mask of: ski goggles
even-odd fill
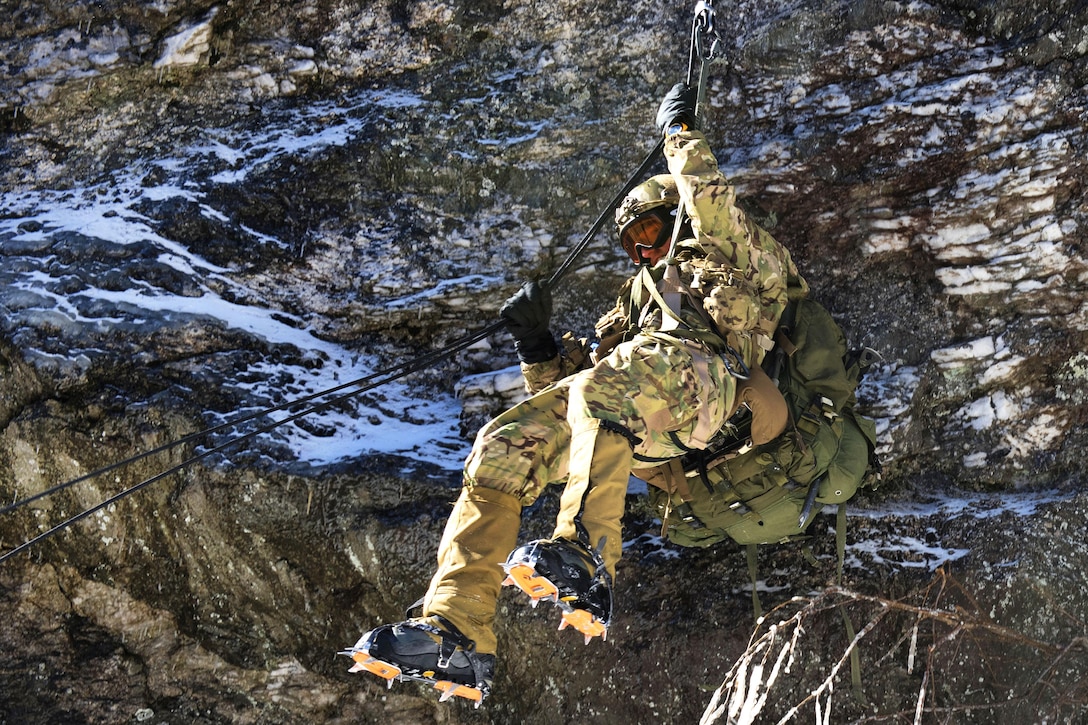
[[[655,264],[667,253],[672,234],[672,213],[663,209],[654,209],[635,218],[620,230],[620,241],[623,248],[635,264]]]

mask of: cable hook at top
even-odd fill
[[[697,87],[696,118],[700,127],[704,126],[706,113],[706,90],[711,62],[716,57],[722,54],[722,40],[716,29],[716,16],[711,0],[698,0],[694,12],[691,34],[688,71],[686,80],[688,87]]]
[[[697,59],[704,66],[721,53],[721,38],[716,29],[716,15],[713,7],[712,0],[698,0],[695,7],[692,25],[687,82],[690,86],[695,80],[696,72],[695,68]]]
[[[705,37],[718,38],[715,26],[716,17],[712,2],[707,0],[699,0],[696,5],[694,13],[694,28],[699,31]],[[712,55],[708,55],[704,58],[711,59]]]

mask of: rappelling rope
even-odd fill
[[[310,406],[283,419],[262,426],[205,450],[90,507],[0,555],[1,563],[134,493],[201,460],[274,429],[431,366],[506,328],[505,321],[497,321],[442,348],[390,369],[359,378],[332,388],[257,411],[175,440],[90,472],[0,508],[0,515],[9,513],[73,486],[182,445],[199,441],[211,435],[276,412],[289,410],[350,388],[359,388]],[[627,180],[583,237],[551,275],[547,283],[551,289],[566,275],[629,191],[638,183],[660,156],[664,141],[659,139],[638,168]],[[698,0],[693,21],[689,59],[688,80],[690,84],[696,59],[701,63],[698,113],[701,113],[708,69],[718,43],[715,31],[712,1]]]
[[[504,327],[504,323],[497,323],[464,338],[442,349],[417,358],[411,362],[388,371],[372,375],[311,396],[247,415],[239,419],[189,436],[129,458],[54,487],[4,508],[0,513],[6,513],[75,484],[117,469],[158,452],[162,452],[222,429],[248,421],[258,416],[296,406],[300,403],[356,385],[367,383],[364,387],[309,407],[286,418],[259,427],[191,457],[153,476],[123,490],[100,503],[73,516],[0,556],[0,563],[137,491],[190,465],[285,424],[293,422],[307,415],[324,410],[350,398],[415,372],[421,371],[452,353],[466,348],[483,339],[496,330]]]
[[[276,428],[413,373],[421,371],[506,328],[506,322],[497,321],[440,349],[388,370],[372,374],[311,395],[289,401],[279,405],[244,415],[236,419],[184,437],[80,476],[8,505],[0,510],[0,515],[11,512],[77,484],[119,469],[150,456],[170,450],[184,444],[196,442],[210,435],[275,412],[286,410],[353,387],[362,386],[355,390],[310,406],[283,419],[265,425],[201,452],[153,476],[123,490],[96,505],[73,516],[5,553],[0,554],[0,563],[147,486],[204,459]],[[549,279],[549,285],[553,286],[566,274],[609,218],[622,199],[646,172],[660,154],[661,146],[659,141],[637,170],[627,181],[587,232]]]
[[[90,472],[8,505],[0,509],[0,516],[72,486],[116,470],[151,456],[185,444],[195,442],[215,433],[232,428],[257,418],[301,405],[355,386],[366,385],[348,396],[357,395],[396,379],[421,370],[448,355],[468,347],[489,335],[502,325],[495,324],[453,343],[439,351],[433,352],[388,370],[376,373],[303,397],[241,416],[210,428],[199,431]],[[303,414],[323,408],[326,403],[306,409]],[[276,422],[273,427],[289,422],[292,418]]]

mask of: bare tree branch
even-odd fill
[[[950,721],[967,713],[1031,711],[1037,713],[1049,711],[1054,718],[1064,711],[1088,708],[1088,633],[1077,634],[1064,642],[1051,642],[995,622],[972,593],[944,570],[938,570],[928,584],[903,598],[895,600],[833,586],[811,597],[797,597],[776,607],[758,621],[744,653],[734,663],[705,710],[699,725],[710,725],[724,719],[728,725],[746,725],[766,721],[786,725],[808,709],[819,723],[830,723],[834,704],[837,722],[875,723],[884,722],[924,723]],[[869,643],[889,648],[870,662],[869,678],[876,676],[881,668],[920,677],[915,700],[885,712],[867,712],[854,705],[854,716],[843,716],[843,706],[854,704],[848,699],[836,705],[833,697],[839,684],[848,684],[843,671],[852,654]],[[807,665],[825,661],[831,613],[847,610],[866,622],[822,672]],[[823,640],[812,638],[815,631],[825,634]],[[1057,615],[1072,620],[1065,612]]]

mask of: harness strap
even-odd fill
[[[668,264],[666,268],[659,288],[655,286],[654,291],[660,291],[660,298],[655,298],[662,306],[663,311],[667,311],[668,315],[663,315],[661,325],[662,331],[669,331],[683,324],[682,318],[680,317],[681,301],[683,287],[675,264]]]
[[[662,470],[666,478],[669,493],[677,494],[683,502],[690,502],[692,498],[691,492],[687,482],[686,476],[679,458],[673,458],[661,466]]]
[[[758,577],[758,549],[756,544],[747,544],[746,549],[747,565],[752,587],[752,600],[754,616],[758,620],[762,615],[762,609],[757,587]]]
[[[838,560],[837,577],[836,581],[838,586],[842,586],[846,542],[847,512],[846,503],[840,503],[837,508],[836,523],[836,548]],[[856,646],[850,653],[851,684],[855,698],[863,705],[867,704],[862,687],[860,668],[860,655]],[[839,609],[844,625],[847,641],[852,642],[855,637],[855,629],[851,619],[844,606],[840,604]]]
[[[677,495],[680,499],[680,503],[672,507],[680,517],[683,522],[689,526],[696,529],[704,528],[704,524],[695,514],[690,503],[693,499],[684,469],[680,458],[673,458],[661,466],[669,488],[668,492],[670,496]]]
[[[699,408],[697,423],[690,435],[695,448],[705,449],[717,431],[708,404],[703,404]],[[693,353],[692,357],[695,369],[702,387],[705,391],[711,388],[711,380],[709,370],[709,363],[706,356]]]
[[[655,302],[662,311],[662,319],[658,332],[673,338],[694,340],[708,347],[722,359],[730,375],[741,380],[749,379],[750,370],[738,352],[732,348],[726,340],[714,330],[713,324],[703,321],[711,328],[706,330],[693,330],[680,315],[680,300],[683,295],[690,296],[690,292],[682,283],[675,265],[668,265],[661,281],[661,289],[653,280],[648,267],[643,267],[632,287],[632,305],[641,303],[643,290],[650,296],[643,306],[639,319],[639,328],[643,328]],[[703,442],[696,447],[705,447],[714,432],[700,434],[696,439]],[[702,383],[708,384],[709,378],[699,371]],[[700,411],[700,426],[705,422]],[[654,331],[644,333],[652,336]],[[703,315],[696,309],[697,314]]]
[[[649,267],[644,266],[640,270],[632,290],[632,299],[642,303],[642,294],[643,290],[649,297],[643,305],[639,319],[639,328],[644,327],[646,320],[652,309],[651,301],[656,302],[662,313],[661,330],[670,332],[682,326],[686,326],[680,314],[680,290],[678,273],[674,265],[668,265],[662,278],[661,283],[666,289],[664,293],[659,288],[658,283],[654,281]],[[671,271],[673,279],[666,283]]]

